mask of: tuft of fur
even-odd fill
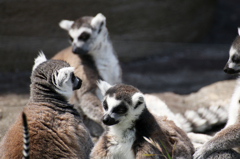
[[[37,66],[42,63],[46,61],[47,61],[47,60],[43,52],[41,50],[39,53],[39,56],[36,58],[34,63],[35,63],[32,69],[33,72]]]
[[[58,89],[69,91],[69,88],[66,89],[66,85],[71,88],[72,91],[81,87],[81,80],[74,76],[73,70],[67,62],[56,60],[49,60],[41,63],[36,66],[37,60],[35,64],[36,68],[33,71],[31,76],[30,97],[28,104],[23,108],[23,112],[26,114],[31,149],[29,153],[30,158],[53,158],[88,158],[91,149],[93,145],[90,135],[87,129],[84,125],[79,114],[68,101],[68,97],[63,93],[59,92]],[[23,151],[23,137],[22,124],[27,125],[22,119],[22,114],[20,114],[14,124],[9,129],[3,138],[0,144],[0,155],[2,159],[17,158],[22,158],[23,156],[22,149]],[[64,68],[67,68],[62,71],[68,76],[55,76],[56,72]]]
[[[227,125],[226,125],[224,129],[223,129],[217,133],[215,135],[212,139],[205,143],[201,148],[196,151],[194,155],[194,159],[203,159],[208,158],[217,152],[226,151],[232,151],[232,149],[235,149],[236,151],[229,153],[235,156],[232,158],[240,158],[240,121],[240,111],[239,107],[240,107],[239,103],[240,97],[240,78],[238,78],[236,87],[231,99],[229,112]],[[240,45],[240,36],[237,36],[232,45],[229,52],[229,58],[227,63],[225,67],[224,66],[224,71],[229,74],[233,74],[238,73],[240,72],[240,51],[239,53]],[[225,156],[221,158],[226,158],[226,156]]]
[[[145,158],[144,155],[149,155],[149,158],[163,158],[162,154],[166,156],[168,152],[174,158],[191,158],[194,151],[193,145],[185,132],[176,126],[172,121],[168,120],[164,117],[156,116],[148,111],[145,103],[144,96],[139,90],[134,87],[129,85],[119,84],[110,87],[104,82],[99,82],[98,84],[104,94],[103,106],[105,111],[103,118],[103,122],[108,125],[108,129],[103,134],[95,145],[90,155],[90,159],[126,159],[124,158],[132,159],[137,158],[135,159]],[[159,150],[143,138],[151,139],[160,145],[162,151]]]
[[[65,20],[60,22],[60,27],[68,31],[71,41],[72,46],[61,51],[55,55],[52,59],[62,60],[68,62],[71,66],[75,68],[75,75],[82,79],[82,89],[75,91],[71,99],[71,103],[75,105],[78,111],[82,114],[84,122],[89,129],[92,136],[100,136],[105,126],[100,122],[103,112],[100,101],[102,97],[100,90],[98,89],[96,81],[100,79],[104,80],[112,84],[121,83],[121,70],[118,59],[111,42],[108,33],[106,26],[106,18],[100,13],[94,17],[88,16],[84,16],[74,21],[67,21]]]

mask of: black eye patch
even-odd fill
[[[240,56],[235,54],[235,55],[232,56],[232,62],[236,63],[240,63]]]
[[[89,33],[83,32],[78,38],[79,40],[86,41],[89,39],[90,35]]]
[[[123,103],[121,103],[116,107],[114,108],[112,112],[114,113],[121,114],[125,114],[128,110],[127,106]]]
[[[103,107],[107,112],[108,108],[108,105],[105,99],[103,103]]]

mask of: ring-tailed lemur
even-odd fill
[[[104,127],[100,121],[103,114],[103,112],[99,98],[102,98],[101,94],[95,82],[100,79],[104,80],[112,84],[121,83],[121,67],[119,66],[119,62],[109,37],[107,28],[106,27],[106,18],[100,13],[95,16],[96,17],[85,16],[78,19],[76,21],[62,20],[59,24],[61,28],[68,31],[70,39],[72,46],[63,50],[55,55],[52,59],[62,60],[67,62],[73,67],[75,67],[75,74],[84,81],[80,90],[74,92],[74,95],[70,101],[76,105],[78,110],[85,115],[84,121],[93,136],[100,136],[104,129],[99,129],[99,131],[96,131],[97,124],[92,127],[93,121],[101,125]],[[91,121],[91,124],[87,123]]]
[[[25,113],[23,112],[22,111],[22,115],[23,131],[23,152],[22,150],[23,154],[23,159],[29,159],[29,152],[30,148],[29,147],[30,143],[29,136],[29,132],[27,122],[27,118]]]
[[[71,96],[72,96],[73,90],[81,88],[81,80],[74,75],[74,68],[69,66],[69,64],[63,61],[57,60],[47,60],[44,54],[42,53],[35,59],[35,63],[32,70],[30,90],[30,98],[27,105],[23,110],[27,116],[27,120],[31,149],[30,147],[29,158],[88,158],[93,144],[89,133],[87,129],[84,125],[79,114],[68,101]],[[21,113],[14,124],[9,129],[3,138],[0,144],[0,159],[18,158],[23,158],[22,147],[23,144],[22,119]]]
[[[196,152],[195,151],[194,158],[197,159],[204,159],[216,151],[227,150],[235,148],[238,153],[240,153],[240,109],[240,78],[238,78],[236,87],[231,99],[228,120],[227,124],[224,129],[223,129],[214,136],[211,140],[206,143]],[[240,72],[240,28],[238,28],[238,34],[239,34],[233,42],[230,49],[229,54],[229,58],[227,63],[225,67],[224,66],[224,71],[229,74],[233,74],[238,73]],[[239,154],[238,158],[240,158],[240,154]]]
[[[90,155],[90,159],[124,159],[145,158],[144,155],[149,155],[149,158],[163,158],[162,154],[166,156],[168,152],[174,158],[189,159],[195,151],[190,140],[184,131],[179,128],[172,122],[163,117],[155,116],[150,113],[147,108],[144,99],[144,95],[139,90],[134,87],[129,85],[119,84],[112,86],[106,82],[100,81],[98,85],[104,96],[103,105],[105,112],[102,121],[104,124],[108,126],[108,130],[103,133],[99,140],[95,145]],[[161,147],[162,152],[145,140],[144,138],[152,139],[155,142]]]

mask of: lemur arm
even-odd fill
[[[232,125],[223,129],[215,135],[212,139],[207,142],[198,150],[193,154],[194,159],[204,159],[208,157],[211,154],[217,151],[226,150],[237,147],[240,147],[240,124],[238,123],[239,124]]]
[[[83,94],[79,102],[81,108],[84,114],[87,114],[89,119],[90,119],[101,125],[102,125],[103,129],[105,126],[102,122],[102,118],[104,113],[103,114],[103,109],[101,103],[95,94],[94,94],[90,92]]]

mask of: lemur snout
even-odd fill
[[[77,83],[76,81],[76,85],[74,81],[74,83],[73,90],[77,90],[77,89],[81,88],[82,82],[82,80],[80,78],[76,77]]]
[[[102,120],[105,125],[109,126],[114,125],[120,122],[118,121],[113,118],[108,114],[107,114],[105,115],[104,115]]]
[[[82,54],[84,54],[88,52],[89,51],[78,47],[75,45],[73,45],[72,50],[73,53],[81,55]]]
[[[239,72],[231,68],[229,68],[228,63],[227,63],[224,68],[223,71],[228,74],[234,74]]]

